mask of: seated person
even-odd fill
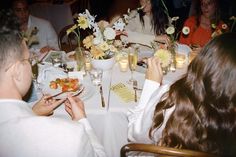
[[[12,8],[15,14],[19,19],[21,26],[21,31],[26,31],[29,29],[33,29],[36,27],[38,31],[36,35],[36,36],[38,40],[38,44],[36,44],[32,45],[32,48],[36,49],[40,49],[40,52],[46,52],[53,49],[59,50],[58,43],[58,38],[56,33],[50,22],[40,18],[30,15],[27,1],[25,0],[14,0],[12,4]]]
[[[136,43],[150,47],[151,47],[151,42],[155,41],[154,40],[167,43],[168,37],[165,35],[161,35],[166,33],[165,32],[165,28],[167,24],[168,26],[169,20],[168,22],[168,17],[165,12],[165,9],[161,2],[161,0],[139,0],[140,4],[143,8],[141,10],[137,11],[138,10],[131,11],[130,15],[131,19],[129,20],[128,25],[124,28],[126,29],[128,38],[126,40],[130,43]]]
[[[212,27],[221,28],[223,23],[220,19],[219,3],[218,0],[197,0],[196,4],[196,15],[192,16],[191,16],[185,21],[184,26],[188,26],[190,30],[189,34],[185,35],[181,33],[179,41],[181,43],[186,44],[193,47],[200,48],[204,46],[211,38],[212,40],[212,35],[215,30],[216,29]],[[214,23],[215,26],[211,25]]]
[[[131,142],[151,143],[169,147],[195,150],[210,153],[221,156],[236,156],[236,143],[235,139],[236,133],[236,83],[236,57],[235,53],[236,49],[236,33],[226,33],[216,37],[207,44],[201,51],[195,59],[191,62],[185,75],[171,86],[162,84],[162,72],[159,61],[155,58],[149,58],[148,63],[149,67],[146,74],[146,78],[139,104],[129,111],[128,116],[129,121],[128,130],[128,137]]]
[[[86,117],[83,102],[78,98],[68,95],[67,99],[62,99],[57,101],[53,99],[47,100],[48,96],[45,96],[35,104],[32,108],[25,102],[22,99],[30,87],[32,74],[31,71],[31,66],[29,62],[29,52],[25,42],[19,34],[20,33],[16,18],[11,14],[0,11],[0,16],[0,97],[0,157],[32,157],[36,156],[53,157],[85,157],[106,156],[104,150],[103,146],[99,143],[97,138]],[[65,101],[65,109],[72,118],[72,120],[65,120],[58,118],[54,118],[47,116],[53,114],[53,110],[63,103]]]

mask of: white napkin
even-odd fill
[[[49,82],[56,79],[57,78],[66,78],[67,76],[67,74],[66,73],[62,71],[62,69],[48,65],[38,65],[40,66],[39,69],[39,75],[37,79],[38,83],[42,84],[43,86],[45,85],[49,85]]]

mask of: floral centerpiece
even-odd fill
[[[121,18],[115,22],[112,26],[108,23],[104,21],[99,22],[95,22],[95,16],[92,16],[88,10],[87,10],[83,13],[81,13],[77,15],[77,23],[69,29],[67,30],[67,34],[69,34],[73,32],[77,37],[79,42],[78,43],[79,48],[80,46],[80,33],[79,29],[83,29],[83,30],[87,29],[92,30],[93,33],[89,35],[82,41],[83,45],[83,47],[91,53],[91,57],[95,59],[108,59],[112,57],[122,46],[122,41],[118,39],[119,35],[124,34],[125,34],[124,29],[125,25],[125,21]]]

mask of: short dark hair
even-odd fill
[[[9,62],[12,62],[18,59],[21,59],[22,55],[22,42],[23,38],[21,37],[20,30],[20,25],[18,19],[16,18],[11,10],[1,10],[0,13],[0,71],[1,71],[7,66]]]

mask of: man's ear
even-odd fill
[[[12,75],[14,80],[19,81],[21,80],[23,74],[23,70],[22,67],[23,69],[23,64],[21,62],[17,61],[13,66],[11,70],[12,70]]]

